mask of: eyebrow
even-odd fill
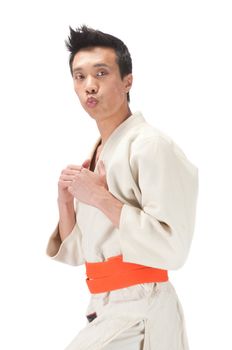
[[[98,64],[94,64],[93,67],[96,68],[101,67],[110,68],[110,66],[104,63],[96,63]],[[81,71],[84,69],[81,67],[77,67],[73,69],[73,73],[78,72],[76,71]]]

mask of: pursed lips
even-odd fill
[[[97,99],[93,97],[89,97],[88,99],[87,97],[86,104],[87,106],[91,108],[95,107],[98,103],[98,100]]]

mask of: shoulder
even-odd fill
[[[145,150],[151,149],[153,152],[162,149],[167,150],[173,148],[173,149],[177,147],[178,148],[177,144],[174,142],[172,138],[159,129],[145,121],[139,125],[135,131],[134,129],[133,137],[131,137],[131,151],[134,152],[141,152]]]
[[[131,158],[138,160],[142,158],[145,160],[149,160],[151,161],[156,159],[160,161],[162,159],[168,161],[175,160],[179,162],[192,167],[196,168],[187,157],[183,150],[174,139],[167,134],[161,130],[153,126],[146,121],[143,121],[138,128],[134,133],[133,138],[131,138],[130,152]]]

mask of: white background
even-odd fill
[[[232,14],[229,1],[174,1],[91,1],[8,1],[0,3],[0,149],[1,155],[0,230],[0,282],[0,348],[6,350],[18,349],[31,350],[63,350],[85,323],[85,311],[89,296],[84,280],[84,269],[69,267],[46,258],[45,252],[47,241],[56,224],[58,217],[56,202],[58,177],[62,168],[71,163],[80,164],[88,155],[98,135],[94,121],[83,112],[74,93],[68,65],[68,53],[64,46],[69,24],[75,28],[83,23],[119,37],[128,45],[133,58],[134,84],[131,94],[131,111],[141,110],[149,123],[165,132],[175,140],[194,164],[199,168],[200,182],[196,230],[189,258],[183,268],[169,274],[184,308],[191,350],[231,349],[231,237],[231,177],[231,140],[232,54],[231,50]]]

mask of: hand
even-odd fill
[[[74,197],[73,196],[68,189],[69,185],[70,186],[74,179],[76,175],[80,173],[81,169],[86,168],[88,168],[90,164],[90,160],[88,158],[82,165],[82,166],[75,165],[71,165],[67,166],[64,170],[62,170],[58,183],[58,202],[64,204],[70,203],[73,202]]]
[[[89,205],[96,206],[96,198],[100,198],[107,190],[108,192],[108,187],[106,179],[106,173],[104,163],[101,161],[99,161],[97,166],[98,174],[93,172],[89,170],[84,167],[81,170],[77,171],[73,178],[73,180],[69,182],[68,188],[68,192],[74,197],[80,201],[84,203]]]

